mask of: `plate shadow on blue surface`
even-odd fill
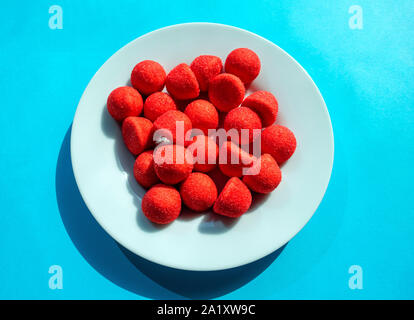
[[[207,299],[219,297],[235,290],[250,282],[264,271],[279,255],[286,245],[266,257],[247,265],[227,270],[210,272],[198,272],[179,270],[162,266],[151,262],[136,255],[121,246],[104,231],[92,216],[85,204],[78,190],[72,169],[70,153],[70,126],[65,135],[58,157],[55,180],[56,194],[60,214],[65,227],[72,241],[78,250],[91,266],[110,281],[125,289],[145,297],[153,299]]]

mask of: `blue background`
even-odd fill
[[[399,299],[414,298],[414,208],[413,203],[414,123],[414,6],[412,1],[228,1],[162,1],[41,1],[1,2],[0,19],[0,86],[1,90],[0,135],[1,139],[0,160],[0,299],[87,299],[92,298],[115,299],[176,298],[281,299]],[[87,84],[98,68],[117,50],[140,35],[167,25],[196,21],[217,22],[241,27],[269,39],[292,55],[309,73],[320,89],[330,112],[335,136],[335,158],[332,178],[324,199],[315,215],[302,231],[281,250],[251,265],[224,272],[203,274],[182,272],[163,268],[134,257],[117,246],[94,221],[81,199],[72,174],[69,149],[70,127],[78,101]],[[63,30],[51,30],[48,25],[50,6],[55,4],[63,7]],[[363,290],[351,290],[348,286],[350,265],[360,265],[363,270]],[[63,268],[63,290],[49,290],[49,267],[56,264]],[[350,6],[355,4],[363,8],[363,30],[351,30],[348,25]]]

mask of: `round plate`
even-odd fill
[[[304,226],[314,213],[323,197],[331,175],[334,148],[332,128],[328,112],[320,92],[306,71],[289,55],[273,43],[248,31],[225,25],[205,23],[189,23],[167,27],[147,34],[133,41],[114,54],[97,72],[88,85],[79,103],[73,123],[71,137],[71,154],[74,173],[81,194],[87,206],[100,225],[120,244],[136,254],[153,262],[178,269],[205,271],[226,269],[250,263],[271,253],[285,244]],[[196,56],[204,54],[216,55],[224,59],[234,48],[247,47],[255,51],[261,59],[262,67],[260,74],[250,87],[249,92],[260,89],[272,92],[279,101],[278,124],[286,125],[295,133],[298,144],[295,154],[282,167],[282,182],[275,191],[256,200],[249,211],[238,219],[222,218],[212,213],[198,214],[184,214],[168,226],[157,226],[148,221],[141,211],[141,199],[145,192],[135,181],[132,172],[134,158],[124,146],[119,125],[109,115],[106,108],[106,100],[110,92],[117,87],[129,84],[130,73],[136,63],[147,58],[162,63],[167,72],[181,62],[190,63]]]

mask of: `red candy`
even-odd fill
[[[134,164],[133,171],[134,176],[136,180],[139,184],[145,188],[148,188],[160,182],[158,177],[155,172],[153,158],[153,150],[149,150],[140,154],[137,158]]]
[[[262,126],[261,121],[259,117],[255,112],[248,108],[244,107],[240,107],[232,110],[227,114],[224,120],[224,129],[227,131],[231,129],[236,129],[239,135],[240,143],[243,145],[249,144],[251,142],[259,135],[260,135]],[[242,137],[241,129],[248,129],[248,137],[245,132]]]
[[[129,151],[135,155],[139,154],[143,151],[151,146],[153,141],[152,142],[153,125],[151,121],[145,118],[141,117],[127,117],[122,124],[122,131],[123,139]]]
[[[170,110],[177,110],[177,107],[174,101],[167,93],[161,92],[155,92],[146,99],[143,107],[144,111],[144,116],[150,120],[154,121],[161,115]]]
[[[207,136],[202,135],[198,135],[193,138],[193,142],[189,145],[187,149],[192,153],[194,160],[194,170],[202,172],[208,172],[216,168],[217,164],[217,158],[219,153],[217,144],[212,139]]]
[[[179,215],[181,211],[181,198],[179,192],[175,188],[161,184],[157,184],[150,189],[144,196],[141,204],[142,210],[145,216],[151,221],[158,224],[166,224],[170,223],[176,219]]]
[[[243,169],[246,168],[251,167],[256,159],[256,158],[232,142],[227,141],[220,147],[219,154],[219,167],[223,174],[230,177],[241,177],[243,174]]]
[[[245,98],[246,88],[259,74],[262,65],[256,53],[246,48],[237,48],[228,55],[224,65],[219,57],[211,55],[201,55],[194,59],[190,66],[184,63],[179,64],[167,74],[160,64],[151,60],[140,61],[131,72],[131,87],[120,87],[112,91],[107,100],[107,110],[115,120],[122,122],[122,137],[129,151],[137,156],[132,171],[137,182],[148,190],[142,199],[141,207],[144,214],[150,221],[159,224],[166,224],[175,220],[181,212],[182,203],[192,211],[202,212],[212,208],[215,213],[236,219],[249,210],[252,202],[252,192],[267,194],[276,189],[281,182],[282,174],[279,166],[292,156],[296,148],[296,138],[288,128],[274,124],[278,114],[278,102],[271,92],[257,91]],[[249,154],[249,149],[256,151],[260,139],[261,156]],[[199,99],[200,91],[209,98]],[[153,150],[146,150],[155,147],[154,141],[159,145]],[[144,104],[141,94],[147,96]],[[216,143],[217,138],[220,143],[224,141],[220,147]],[[162,92],[165,84],[168,93]],[[211,131],[220,127],[220,131]],[[143,110],[143,117],[138,117]]]
[[[154,61],[150,60],[144,60],[137,64],[134,68],[131,74],[131,85],[141,93],[145,95],[149,95],[155,92],[160,91],[163,89],[166,78],[166,74],[164,68],[158,63]]]
[[[243,83],[248,84],[252,82],[258,75],[260,71],[261,65],[260,60],[256,53],[251,50],[247,48],[239,48],[232,51],[227,57],[225,64],[225,72],[233,74],[240,78]]]
[[[210,82],[208,91],[208,95],[210,100],[216,108],[223,112],[227,112],[239,106],[243,100],[245,93],[245,88],[242,82],[239,78],[234,75],[227,73],[223,73],[213,78]]]
[[[229,179],[216,201],[213,208],[214,212],[221,215],[234,218],[238,217],[245,213],[251,206],[252,198],[251,194],[249,190],[243,182],[237,177],[232,177],[234,178]]]
[[[256,91],[250,95],[243,101],[242,106],[250,108],[258,114],[261,120],[263,127],[267,127],[273,124],[276,120],[277,115],[278,111],[278,103],[275,97],[270,92],[264,91]]]
[[[193,169],[193,158],[190,151],[186,149],[180,145],[163,145],[156,148],[154,154],[154,168],[157,175],[163,183],[168,184],[176,184],[184,180],[189,176]]]
[[[282,176],[281,171],[278,165],[274,159],[270,154],[263,154],[248,171],[243,178],[243,182],[253,191],[260,193],[265,194],[272,192],[278,186],[281,181]]]
[[[296,139],[293,133],[286,127],[279,125],[272,125],[262,131],[261,140],[261,149],[262,153],[269,153],[277,162],[280,165],[290,158],[294,152],[296,148]]]
[[[222,191],[225,185],[230,178],[222,173],[218,168],[215,169],[207,173],[211,177],[215,184],[219,193]]]
[[[193,72],[187,64],[181,63],[171,70],[166,79],[166,87],[169,93],[175,98],[181,100],[192,99],[198,97],[200,91],[198,82],[196,77]]]
[[[141,113],[143,105],[143,101],[141,96],[139,92],[133,88],[125,86],[124,87],[120,87],[113,90],[108,97],[107,102],[107,107],[108,111],[113,118],[118,121],[121,121],[130,116],[137,116]]]
[[[154,124],[154,130],[160,130],[158,133],[164,136],[169,140],[179,144],[185,144],[185,135],[191,132],[192,126],[191,120],[189,119],[187,115],[180,111],[176,110],[170,110],[158,117]],[[178,127],[183,124],[184,132],[180,132],[180,130],[178,130],[179,135],[177,140],[177,129]],[[180,124],[176,121],[184,122]],[[181,133],[183,135],[181,138]]]
[[[194,172],[196,173],[191,173],[189,177],[181,184],[180,190],[180,194],[185,205],[190,209],[199,212],[205,211],[212,206],[217,198],[217,189],[215,184],[211,178],[207,175],[203,173]]]
[[[191,69],[194,73],[198,81],[201,91],[207,91],[210,80],[214,78],[216,75],[220,74],[223,68],[222,62],[220,58],[216,56],[208,55],[201,55],[192,62],[190,66]]]
[[[184,112],[189,118],[192,124],[192,127],[202,130],[205,135],[208,135],[208,129],[216,129],[218,125],[219,119],[218,113],[215,107],[209,102],[205,100],[199,99],[189,103]]]

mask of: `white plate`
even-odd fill
[[[71,137],[71,154],[74,173],[80,192],[87,206],[100,225],[120,244],[136,254],[156,263],[180,269],[205,271],[226,269],[249,263],[268,255],[285,244],[304,226],[314,213],[323,197],[330,178],[334,151],[333,134],[329,115],[323,99],[318,89],[306,71],[291,57],[276,45],[257,35],[241,29],[225,25],[205,23],[189,23],[164,28],[147,34],[133,41],[114,54],[97,72],[88,85],[79,103],[73,123]],[[187,215],[164,227],[156,227],[143,216],[140,205],[144,191],[134,180],[132,170],[134,159],[123,144],[119,126],[109,116],[106,109],[106,97],[116,87],[128,84],[131,70],[141,60],[150,59],[160,62],[167,72],[181,62],[190,63],[197,56],[203,54],[217,55],[224,60],[229,52],[238,47],[249,47],[258,54],[262,63],[261,72],[248,91],[260,89],[270,91],[277,97],[279,104],[278,123],[288,126],[295,133],[298,143],[296,152],[282,168],[283,179],[278,188],[268,196],[255,203],[250,211],[237,220],[217,219],[213,214]]]

